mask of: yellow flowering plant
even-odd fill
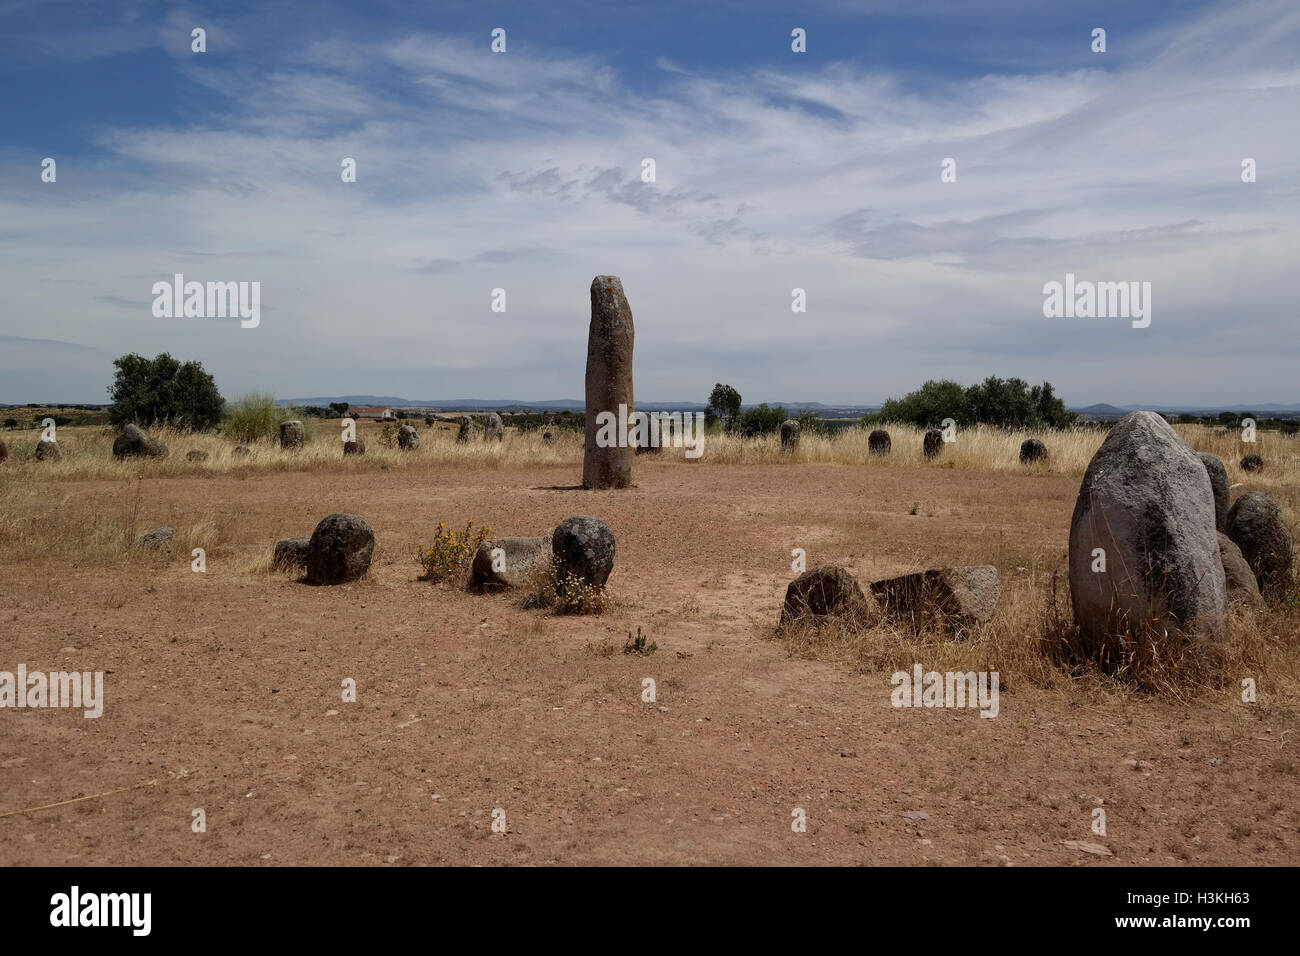
[[[470,519],[463,530],[447,530],[445,522],[439,522],[430,547],[417,546],[417,558],[424,570],[423,579],[438,582],[466,574],[478,548],[490,535],[492,529],[485,527],[474,529],[474,519]]]

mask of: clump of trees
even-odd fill
[[[1004,428],[1062,428],[1074,423],[1078,416],[1066,408],[1049,382],[1033,386],[1018,378],[1004,379],[991,375],[981,383],[965,387],[951,380],[931,380],[901,398],[889,398],[879,412],[862,416],[862,423],[870,425],[892,421],[923,427],[938,426],[948,417],[961,426],[986,424]]]
[[[779,430],[781,423],[791,416],[783,406],[770,406],[764,403],[741,412],[741,394],[731,385],[717,383],[710,395],[705,412],[705,427],[718,427],[727,432],[735,432],[745,437],[752,437],[773,433]],[[829,434],[834,430],[813,411],[805,411],[798,418],[803,434]]]
[[[133,353],[114,360],[115,380],[108,390],[112,401],[109,411],[109,420],[116,428],[131,423],[147,427],[164,424],[204,431],[220,422],[224,403],[212,377],[195,360],[182,363],[165,352],[151,359]]]
[[[741,395],[734,387],[721,383],[717,383],[709,396],[705,412],[705,422],[706,426],[719,423],[726,432],[731,430],[740,414],[741,402]]]

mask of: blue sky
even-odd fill
[[[203,362],[228,398],[257,388],[280,395],[395,394],[413,398],[581,398],[590,278],[620,274],[637,322],[636,392],[644,400],[703,400],[716,380],[733,383],[747,400],[875,403],[938,376],[969,382],[994,374],[1052,381],[1071,404],[1296,402],[1295,278],[1300,164],[1300,8],[1293,2],[1056,3],[811,3],[70,4],[0,0],[0,76],[5,90],[0,162],[0,401],[104,401],[114,356],[164,351]],[[1070,273],[1096,281],[1151,281],[1154,315],[1145,330],[1120,319],[1044,319],[1042,285]],[[262,323],[153,317],[151,285],[180,271],[193,280],[261,282]],[[340,182],[341,158],[357,159],[357,183]],[[1258,182],[1241,183],[1241,158],[1257,160]],[[808,53],[790,52],[792,28],[806,29]],[[940,161],[956,158],[957,182],[940,183]],[[207,30],[207,53],[190,51],[192,28]],[[1107,30],[1107,53],[1090,51],[1092,28]],[[794,287],[806,289],[808,312],[790,312]],[[41,182],[42,158],[57,160],[57,182]],[[506,29],[507,52],[490,53],[494,27]],[[490,311],[492,289],[507,290],[507,312]],[[642,158],[655,158],[657,182],[641,182]]]

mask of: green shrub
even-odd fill
[[[752,437],[776,432],[788,416],[783,406],[769,407],[765,402],[744,411],[736,418],[735,428],[743,437]]]
[[[628,639],[623,648],[623,654],[633,654],[641,656],[648,656],[654,653],[658,648],[657,643],[647,641],[646,637],[642,633],[642,629],[638,627],[635,639],[629,630]]]
[[[279,406],[275,404],[273,394],[256,392],[244,396],[227,405],[227,416],[221,432],[232,440],[242,443],[250,443],[262,439],[278,440],[281,422],[298,419],[303,421],[305,436],[309,440],[314,433],[314,420],[304,416],[303,411],[289,406]]]
[[[147,427],[167,423],[182,429],[207,430],[219,421],[223,403],[212,376],[204,371],[200,363],[193,361],[182,363],[165,352],[151,359],[133,353],[114,360],[115,378],[108,390],[113,401],[109,411],[110,422],[117,428],[130,422]]]

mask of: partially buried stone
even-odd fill
[[[616,549],[615,537],[609,525],[599,519],[587,516],[575,516],[566,519],[557,526],[552,535],[552,550],[556,563],[561,570],[595,588],[604,587],[613,569]]]
[[[480,589],[495,587],[524,587],[531,583],[532,577],[552,559],[552,535],[535,537],[505,537],[484,541],[477,550],[473,559],[469,584],[471,588]]]
[[[335,513],[322,520],[316,528],[310,540],[307,557],[307,584],[332,585],[357,580],[366,574],[370,565],[374,548],[374,534],[368,523],[359,516],[343,513]]]
[[[160,527],[143,535],[139,542],[142,547],[159,549],[170,547],[175,535],[171,527]]]
[[[850,572],[845,568],[826,565],[808,569],[788,585],[778,625],[784,625],[803,620],[816,624],[832,618],[863,626],[870,626],[877,622],[879,613],[874,600],[865,594]]]
[[[308,553],[311,539],[307,537],[284,538],[276,541],[273,551],[273,567],[278,570],[288,570],[306,566]]]

